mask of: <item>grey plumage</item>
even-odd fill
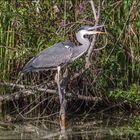
[[[45,49],[40,53],[36,56],[31,59],[24,67],[23,69],[23,73],[26,73],[32,71],[37,71],[57,68],[58,66],[62,66],[61,67],[75,60],[81,56],[86,52],[89,47],[90,43],[87,37],[86,39],[84,35],[89,35],[99,33],[95,31],[96,32],[91,31],[103,26],[96,26],[92,27],[88,26],[82,26],[76,34],[77,41],[82,45],[76,46],[71,42],[69,41],[61,42],[57,43],[50,47]]]
[[[73,48],[74,44],[73,43],[69,41],[64,41],[66,42],[61,42],[57,43],[50,47],[45,49],[35,57],[34,57],[24,66],[23,71],[25,73],[32,71],[49,69],[54,68],[56,68],[58,66],[63,66],[63,65],[68,63],[68,62],[72,56]]]

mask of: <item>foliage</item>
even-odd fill
[[[120,127],[116,126],[115,128],[109,128],[110,135],[115,136],[120,136],[128,138],[132,138],[130,137],[134,138],[138,138],[140,135],[140,118],[139,117],[133,118],[135,117],[131,118],[131,121],[126,124],[122,126],[118,126]]]
[[[65,2],[61,0],[49,1],[51,0],[40,0],[38,4],[34,2],[27,0],[22,1],[18,0],[5,0],[7,1],[1,0],[0,3],[0,74],[1,80],[14,80],[18,79],[18,74],[21,70],[23,65],[33,56],[45,48],[50,46],[57,42],[61,41],[68,38],[75,42],[75,38],[74,34],[76,30],[80,25],[87,24],[94,25],[94,19],[93,14],[90,3],[88,1],[80,0],[74,0],[66,1],[66,10],[65,7]],[[100,23],[105,24],[108,34],[104,38],[108,39],[107,46],[104,50],[98,51],[93,52],[93,65],[94,69],[91,68],[91,74],[88,75],[88,80],[84,83],[93,83],[95,75],[99,75],[96,80],[96,82],[94,85],[96,89],[95,93],[104,94],[108,96],[123,97],[129,100],[131,99],[137,103],[139,102],[139,96],[137,91],[139,88],[138,84],[140,81],[140,68],[139,64],[140,44],[140,13],[139,15],[140,4],[139,0],[111,1],[107,0],[102,3],[101,16]],[[84,58],[82,58],[70,66],[73,71],[79,71],[83,66]],[[100,41],[97,42],[97,46],[101,47],[101,44],[104,44],[104,39],[99,37]],[[99,1],[95,0],[95,5],[97,5]],[[125,89],[130,88],[127,90]]]
[[[136,84],[134,84],[128,89],[124,90],[118,89],[113,90],[115,91],[110,91],[109,94],[110,97],[114,97],[116,99],[124,98],[122,99],[126,100],[130,102],[134,102],[138,104],[140,104],[140,86]]]

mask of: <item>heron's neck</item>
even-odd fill
[[[83,35],[78,32],[77,34],[76,32],[76,36],[77,40],[81,45],[82,46],[86,48],[87,50],[90,44],[89,40],[86,38],[84,38],[84,35]]]

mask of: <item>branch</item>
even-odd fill
[[[56,90],[55,90],[44,88],[39,87],[35,86],[30,86],[18,84],[11,83],[5,82],[4,83],[0,82],[1,87],[2,86],[6,86],[13,87],[20,89],[28,89],[42,92],[52,93],[56,93]]]
[[[103,100],[99,97],[87,96],[86,96],[78,94],[77,93],[74,97],[71,93],[67,93],[69,94],[66,94],[66,98],[67,97],[77,100],[82,100],[90,102],[90,101],[94,102],[92,101],[99,101]]]
[[[85,67],[88,68],[89,68],[89,67],[91,64],[91,58],[94,46],[95,46],[96,39],[96,35],[94,35],[90,46],[88,50],[88,52],[86,58],[86,63]],[[95,20],[95,26],[98,25],[100,17],[101,5],[101,0],[99,0],[99,2],[97,15],[97,17],[95,13],[96,13],[95,7],[93,1],[94,0],[90,0],[91,5]]]
[[[79,72],[74,73],[74,75],[69,79],[72,81],[82,75],[87,69],[88,68],[83,68],[79,70]]]
[[[106,41],[104,46],[99,48],[97,48],[95,49],[94,47],[94,51],[98,51],[102,50],[106,47],[108,43],[108,39],[106,37]],[[107,33],[105,29],[106,35]]]
[[[93,13],[95,20],[96,22],[97,18],[96,11],[93,0],[90,0],[91,5]]]
[[[57,92],[58,91],[49,89],[41,88],[36,88],[36,91],[35,88],[28,90],[30,89],[24,89],[24,87],[26,86],[22,85],[18,85],[20,84],[16,85],[16,87],[21,88],[24,90],[21,90],[11,94],[3,95],[0,96],[0,102],[4,101],[8,101],[17,100],[22,97],[22,98],[27,97],[31,95],[33,95],[37,93],[39,92],[37,91],[39,91],[45,94],[50,94],[58,96],[58,94],[56,94]],[[102,99],[99,97],[85,96],[83,95],[70,93],[66,93],[66,97],[69,98],[71,98],[75,100],[79,100],[90,101],[99,101]],[[6,83],[6,85],[8,85],[12,86],[14,84],[12,83]],[[0,85],[4,85],[4,83],[0,83]]]
[[[1,95],[0,98],[0,102],[4,101],[8,101],[17,100],[22,97],[26,97],[30,95],[33,95],[35,93],[33,91],[29,91],[27,90],[23,92],[21,91],[16,92],[11,94]]]

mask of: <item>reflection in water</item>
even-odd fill
[[[104,114],[100,114],[95,116],[94,114],[86,116],[83,115],[69,116],[69,121],[67,118],[67,133],[68,139],[77,139],[77,140],[81,139],[85,140],[86,139],[96,139],[105,140],[105,139],[109,140],[116,139],[120,139],[120,140],[125,138],[125,140],[130,139],[138,138],[140,135],[140,130],[139,132],[140,124],[140,118],[138,117],[127,116],[127,115],[120,117],[120,113],[117,118],[117,114],[112,115]],[[43,120],[44,121],[35,121],[33,120],[31,121],[19,123],[3,123],[3,121],[0,122],[0,139],[44,139],[58,139],[60,135],[59,129],[57,126],[57,122],[56,124],[52,124],[50,123],[52,122]]]
[[[35,95],[27,99],[23,98],[19,99],[20,100],[9,101],[9,103],[3,102],[3,105],[0,106],[0,110],[1,114],[0,119],[0,139],[53,139],[57,139],[60,137],[60,133],[58,119],[58,115],[59,105],[55,100],[55,104],[53,104],[51,99],[56,99],[52,96],[44,95],[42,96],[40,92],[38,97]],[[120,139],[118,140],[137,139],[140,137],[140,117],[132,116],[124,114],[120,111],[116,111],[107,114],[100,113],[96,113],[88,115],[88,113],[83,114],[75,114],[67,115],[67,121],[66,119],[67,127],[67,135],[68,139],[77,139],[77,140],[81,139],[85,140],[88,139],[95,140],[93,139],[105,140]],[[4,93],[9,93],[10,89],[4,89],[4,87],[0,87],[1,96],[6,94]],[[45,99],[46,102],[42,102],[42,99]],[[47,114],[52,114],[45,116]],[[47,105],[47,110],[46,108]]]

